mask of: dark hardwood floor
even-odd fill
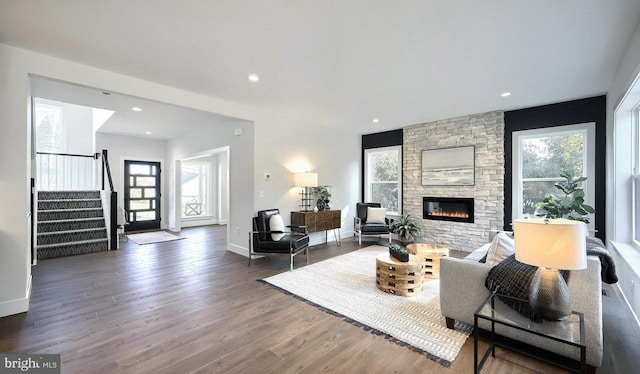
[[[253,260],[251,268],[247,268],[247,258],[227,251],[224,225],[183,229],[184,240],[139,246],[131,241],[122,243],[121,250],[45,260],[33,269],[33,291],[29,313],[0,318],[0,353],[61,353],[62,373],[404,373],[473,373],[473,340],[469,338],[450,368],[446,368],[411,350],[395,344],[256,281],[288,270],[288,257],[274,256]],[[487,361],[483,373],[560,373],[564,371],[499,349],[496,358]],[[310,252],[311,263],[358,249],[357,241],[346,238],[340,248],[332,244],[313,247]],[[614,373],[611,368],[638,368],[626,356],[637,350],[637,344],[626,348],[622,355],[606,357],[602,373]],[[619,320],[624,309],[620,308],[608,313]],[[305,266],[304,256],[296,256],[296,267]],[[615,344],[626,344],[623,336],[615,335]],[[368,240],[362,247],[376,243]],[[608,299],[615,300],[616,295],[609,295]],[[488,345],[482,341],[481,350]]]

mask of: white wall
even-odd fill
[[[108,159],[115,190],[118,192],[118,206],[124,207],[124,160],[146,161],[161,162],[161,191],[162,195],[161,208],[161,228],[167,228],[168,216],[168,206],[170,191],[167,190],[168,184],[168,176],[166,172],[167,142],[162,140],[102,133],[97,132],[96,135],[96,150],[99,152],[105,148],[108,152]],[[108,182],[104,181],[106,187]]]
[[[66,128],[67,148],[66,152],[78,154],[89,155],[94,154],[93,112],[91,108],[80,106],[78,105],[63,103],[63,121]]]
[[[307,171],[318,173],[318,184],[331,186],[331,209],[342,209],[342,237],[350,240],[353,233],[353,221],[355,205],[360,199],[361,136],[346,129],[329,128],[282,117],[273,116],[265,119],[270,125],[264,126],[257,122],[255,129],[256,134],[255,159],[255,210],[279,208],[286,224],[290,223],[290,211],[299,210],[300,188],[293,187],[293,173]],[[312,246],[325,241],[324,232],[310,235]],[[264,178],[264,172],[271,173],[271,178],[268,182]],[[332,241],[332,235],[328,235],[328,240]]]
[[[236,232],[245,233],[249,231],[247,222],[253,211],[253,186],[254,134],[252,122],[229,119],[210,123],[192,124],[198,128],[181,137],[173,139],[168,142],[168,150],[170,174],[172,179],[179,180],[180,176],[176,174],[175,161],[194,156],[216,148],[229,147],[230,192],[229,197],[231,207],[228,222],[228,248],[241,254],[246,245],[246,235],[235,235]],[[169,204],[175,207],[175,222],[180,222],[181,218],[179,193],[179,187],[177,186]],[[233,130],[237,128],[242,128],[244,133],[240,136],[235,136]],[[172,229],[179,231],[181,226],[176,224]]]
[[[347,129],[341,130],[302,122],[296,119],[279,116],[254,108],[96,68],[22,49],[0,44],[0,122],[3,132],[0,142],[0,196],[4,196],[0,216],[0,316],[27,311],[30,288],[30,274],[29,234],[27,218],[29,197],[30,155],[30,129],[28,125],[29,75],[35,75],[210,112],[245,120],[246,127],[243,135],[229,140],[231,149],[229,226],[233,231],[229,238],[229,249],[246,254],[252,217],[258,209],[278,207],[285,213],[297,209],[297,192],[292,186],[292,172],[306,170],[319,172],[319,183],[332,185],[332,207],[343,209],[343,233],[351,233],[355,203],[359,200],[360,136]],[[211,147],[216,140],[200,135],[193,139],[172,145],[172,156],[166,157],[167,169],[173,169],[175,156],[195,151],[184,147]],[[168,172],[169,184],[165,189],[170,191],[175,184],[175,176]],[[272,172],[272,181],[266,182],[261,178],[264,171]],[[324,235],[317,234],[312,237],[312,242],[324,240]],[[243,165],[234,165],[239,160],[244,160]],[[173,214],[169,205],[168,214]],[[248,124],[253,123],[253,130]]]
[[[229,208],[229,162],[228,151],[217,153],[218,165],[217,163],[219,180],[218,181],[219,188],[218,201],[218,216],[217,218],[220,224],[228,224]]]
[[[11,48],[7,48],[0,44],[0,127],[2,131],[0,138],[0,195],[2,200],[0,214],[0,316],[22,312],[28,309],[31,286],[29,223],[28,217],[29,209],[29,179],[31,175],[30,161],[31,155],[31,129],[28,123],[29,103],[28,57]]]

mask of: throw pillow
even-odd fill
[[[511,255],[515,253],[515,246],[514,241],[513,234],[505,232],[499,232],[494,238],[489,249],[487,253],[486,264],[494,266],[501,262]]]
[[[269,218],[269,227],[271,232],[275,231],[281,233],[273,233],[271,234],[272,238],[272,240],[277,241],[278,241],[284,237],[284,233],[285,227],[283,220],[283,219],[280,214],[275,214]]]
[[[385,224],[386,208],[376,208],[368,207],[367,210],[367,218],[366,223],[380,223]]]

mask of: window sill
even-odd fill
[[[611,241],[610,243],[613,249],[619,257],[629,264],[629,268],[635,273],[636,277],[640,277],[640,249],[634,245],[630,243],[617,242]]]
[[[201,215],[197,216],[184,216],[180,219],[183,221],[195,221],[208,220],[212,220],[213,218],[213,216],[207,215]]]

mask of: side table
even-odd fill
[[[421,262],[417,256],[413,255],[409,255],[409,262],[403,262],[399,261],[386,252],[379,254],[376,258],[376,284],[377,288],[385,292],[401,296],[414,296],[422,293],[422,285],[424,272]]]
[[[431,244],[425,244],[416,243],[407,245],[406,250],[411,254],[417,255],[421,260],[424,270],[424,277],[438,279],[440,270],[440,261],[442,257],[449,255],[449,249],[443,246]]]
[[[519,323],[512,318],[507,317],[507,313],[513,313],[512,309],[495,298],[506,298],[526,303],[528,301],[499,294],[493,292],[474,313],[474,373],[479,374],[490,353],[495,358],[495,348],[499,347],[513,351],[544,362],[557,366],[574,373],[587,373],[584,313],[573,311],[566,320],[549,322],[545,321],[538,323],[530,321]],[[516,329],[575,347],[580,350],[580,357],[579,368],[570,367],[513,347],[508,346],[496,341],[495,325],[497,324]],[[478,322],[480,318],[491,322],[491,341],[489,347],[478,363]],[[544,324],[554,324],[553,332],[544,329]]]

